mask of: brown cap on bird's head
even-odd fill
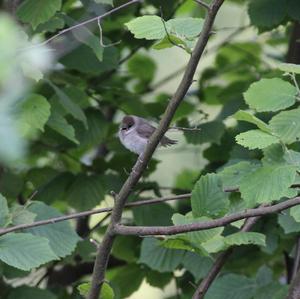
[[[125,130],[133,126],[134,124],[134,118],[132,116],[128,115],[126,116],[124,116],[122,120],[121,129],[124,129]]]

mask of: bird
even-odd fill
[[[126,148],[132,152],[138,154],[139,156],[143,153],[145,149],[149,139],[155,130],[156,128],[149,123],[146,119],[133,115],[127,115],[123,117],[123,118],[119,128],[119,138],[121,142],[124,146]],[[169,138],[164,135],[160,142],[161,146],[165,147],[173,145],[177,143],[177,141]]]

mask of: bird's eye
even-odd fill
[[[132,125],[130,123],[128,126],[128,129],[132,127]]]

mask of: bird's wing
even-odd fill
[[[145,122],[137,126],[136,130],[139,136],[143,138],[148,138],[146,139],[150,138],[150,137],[153,133],[155,131],[155,127],[154,127],[148,123]]]

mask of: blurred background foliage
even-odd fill
[[[1,163],[0,192],[7,199],[11,217],[7,224],[27,223],[50,216],[113,205],[110,191],[119,191],[137,157],[124,149],[117,138],[118,123],[124,114],[134,114],[158,122],[183,73],[189,54],[179,47],[159,46],[167,49],[157,50],[157,40],[135,39],[125,24],[137,17],[148,14],[162,16],[166,20],[187,17],[203,18],[206,11],[192,0],[148,0],[141,4],[132,5],[101,20],[104,48],[99,41],[99,28],[95,22],[43,43],[63,29],[103,13],[125,2],[120,0],[2,0],[0,19],[0,155]],[[173,125],[201,127],[201,132],[169,132],[168,136],[180,140],[177,146],[157,151],[141,181],[134,190],[129,200],[190,192],[201,175],[217,171],[228,162],[259,159],[263,156],[259,150],[251,151],[235,143],[235,135],[253,127],[245,122],[238,123],[230,116],[241,109],[247,109],[242,95],[252,83],[262,78],[271,78],[283,74],[274,67],[279,62],[300,63],[300,6],[297,0],[227,0],[219,13],[212,36],[192,86],[173,119]],[[176,251],[159,247],[156,239],[119,236],[116,240],[109,263],[107,276],[116,298],[191,298],[195,284],[205,276],[212,263],[212,259],[181,250]],[[49,263],[28,272],[32,266],[0,262],[1,299],[29,298],[70,299],[81,298],[76,286],[90,278],[96,248],[88,239],[93,238],[100,242],[109,218],[102,215],[83,218],[72,223],[76,233],[67,225],[60,227],[64,234],[52,236],[52,250],[39,263]],[[267,216],[257,224],[257,229],[266,235],[267,247],[240,247],[227,264],[223,274],[206,298],[266,298],[268,294],[283,294],[287,290],[277,283],[290,280],[289,263],[294,253],[295,236],[300,227],[289,215]],[[182,201],[177,203],[140,207],[124,212],[124,221],[129,224],[146,225],[171,225],[174,212],[184,213],[190,211],[190,202]],[[32,235],[49,237],[49,232],[31,230]],[[262,120],[269,120],[272,113],[257,113]],[[27,240],[25,235],[19,237],[19,247]],[[231,226],[226,234],[236,230]]]

